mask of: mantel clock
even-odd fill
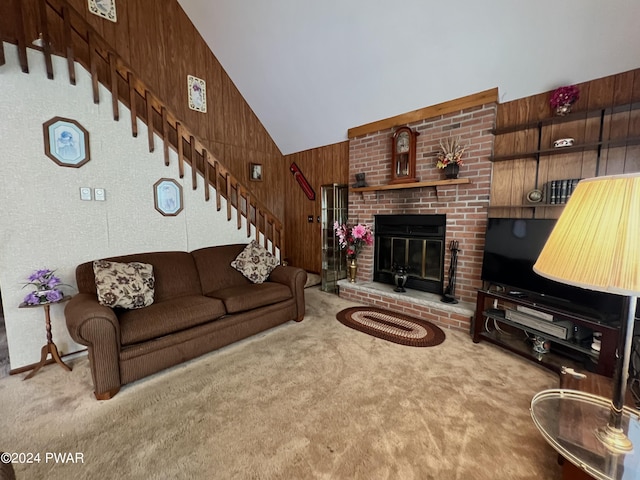
[[[416,138],[418,133],[407,127],[398,128],[392,137],[392,167],[390,184],[395,184],[417,182],[416,173]]]

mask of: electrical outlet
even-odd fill
[[[80,187],[80,199],[84,201],[88,201],[92,200],[92,192],[91,188],[87,187]]]
[[[103,188],[95,188],[94,191],[94,197],[96,201],[104,201],[106,200],[106,196],[105,189]]]

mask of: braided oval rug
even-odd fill
[[[445,334],[439,327],[425,320],[418,319],[402,314],[374,307],[365,306],[347,308],[337,313],[336,318],[343,324],[354,329],[385,340],[404,345],[420,347],[426,347],[440,345],[445,339]]]

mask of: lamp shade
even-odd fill
[[[553,280],[582,288],[629,296],[640,296],[640,173],[598,177],[580,181],[570,198],[550,235],[533,268],[536,273]]]

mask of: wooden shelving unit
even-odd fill
[[[494,154],[488,158],[493,162],[490,214],[497,216],[511,215],[515,216],[557,218],[566,203],[548,203],[548,197],[537,203],[530,203],[526,201],[527,192],[536,189],[544,191],[549,182],[556,181],[635,171],[640,167],[640,162],[634,160],[640,144],[640,101],[628,101],[615,106],[595,105],[587,110],[531,121],[522,121],[525,115],[520,116],[512,108],[503,118],[515,120],[512,125],[507,125],[491,130],[496,137],[494,144]],[[553,147],[553,142],[561,138],[575,138],[574,145],[566,147]],[[527,107],[534,110],[534,104]]]

